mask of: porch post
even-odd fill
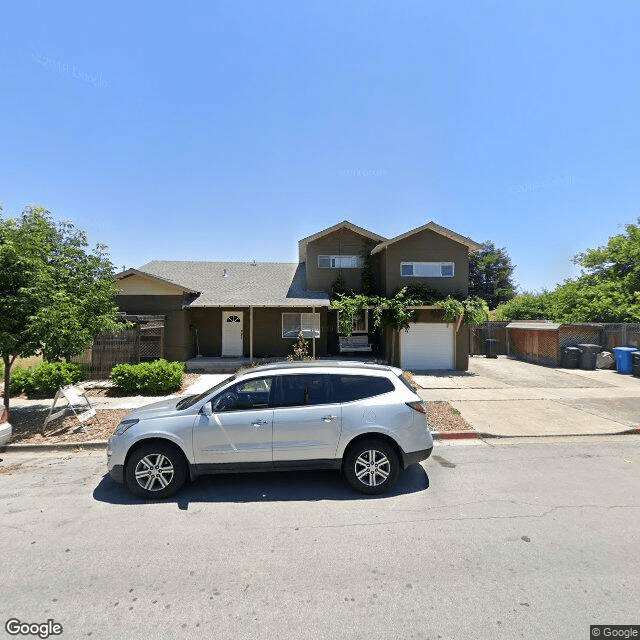
[[[316,342],[315,333],[314,336],[312,339],[312,355],[315,361],[316,351]],[[315,307],[312,307],[312,314],[315,314]]]
[[[250,341],[249,348],[250,346],[249,353],[250,361],[253,361],[253,308],[251,305],[249,308],[250,330]]]

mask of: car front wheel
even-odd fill
[[[400,472],[400,466],[399,459],[393,447],[382,440],[372,439],[361,441],[350,447],[344,461],[344,473],[347,480],[354,489],[365,494],[378,494],[386,492],[395,484]]]
[[[177,492],[186,480],[186,467],[184,456],[174,446],[160,442],[153,442],[139,446],[129,457],[125,471],[125,479],[127,487],[131,493],[142,498],[153,499],[166,498]]]

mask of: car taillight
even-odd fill
[[[7,408],[5,407],[2,412],[0,419],[0,424],[3,424],[9,421],[9,412]]]
[[[406,403],[409,407],[421,413],[426,414],[427,412],[426,408],[423,402],[421,401],[417,401],[413,402],[410,402]]]

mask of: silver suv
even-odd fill
[[[187,479],[211,473],[309,469],[340,469],[353,488],[367,494],[381,493],[392,487],[403,469],[429,457],[433,444],[422,401],[397,368],[353,362],[314,363],[281,363],[254,368],[232,376],[200,395],[172,399],[145,406],[126,415],[108,442],[108,470],[113,479],[126,485],[130,492],[143,498],[164,498],[176,492]]]

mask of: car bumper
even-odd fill
[[[12,425],[9,423],[4,423],[0,425],[0,446],[7,444],[11,440],[12,434]]]
[[[407,453],[403,452],[402,457],[403,469],[427,459],[431,455],[433,447],[430,448],[418,451],[412,452]]]
[[[120,484],[124,483],[124,465],[115,465],[109,469],[109,474],[112,479],[116,482]]]

